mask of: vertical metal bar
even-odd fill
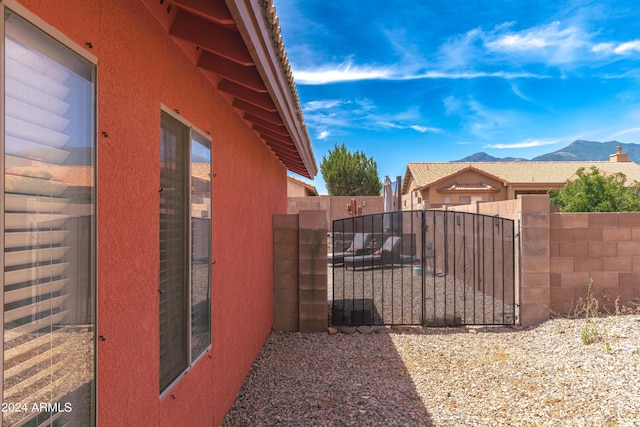
[[[354,325],[355,321],[355,306],[356,302],[355,291],[355,257],[357,253],[353,252],[354,262],[351,273],[352,277],[351,284],[351,302],[350,306],[351,310],[350,319],[350,324]],[[350,220],[351,226],[351,231],[355,239],[356,227],[355,229],[356,223],[355,218],[351,216]],[[343,267],[346,272],[346,263],[343,263]]]
[[[332,241],[332,255],[331,264],[332,280],[331,287],[332,291],[331,295],[332,321],[335,322],[336,320],[336,306],[335,302],[336,300],[336,296],[335,281],[336,277],[335,260],[334,256],[336,253],[336,241],[335,236],[337,219],[332,222],[332,229],[331,233]]]
[[[473,222],[472,226],[473,230],[473,240],[472,244],[473,262],[472,286],[473,292],[473,323],[476,324],[476,300],[477,290],[476,288],[478,263],[477,262],[477,241],[478,235],[477,231],[478,227],[478,216],[474,214],[473,218]]]
[[[380,288],[381,296],[381,314],[380,312],[381,320],[382,324],[385,325],[387,324],[385,313],[385,286],[384,275],[383,273],[383,278],[381,282],[381,290]],[[383,225],[382,226],[384,232],[384,227],[385,213],[383,213],[382,216],[382,221]]]
[[[420,214],[421,230],[421,249],[422,247],[421,256],[421,313],[422,311],[421,320],[421,324],[424,325],[426,318],[426,303],[425,299],[426,295],[425,289],[426,281],[426,235],[427,231],[425,222],[426,218],[425,217],[426,213],[423,209]]]
[[[414,297],[413,292],[414,283],[413,282],[414,275],[413,274],[413,270],[415,262],[414,254],[416,253],[416,244],[414,236],[416,237],[414,219],[413,221],[414,214],[412,211],[409,215],[410,220],[409,224],[411,232],[409,234],[411,241],[409,247],[409,253],[411,256],[411,263],[409,266],[409,282],[411,286],[411,323],[415,323],[415,316],[413,308]],[[404,249],[401,253],[402,258],[401,259],[403,264],[404,262]],[[402,224],[404,227],[404,215],[402,218]],[[402,267],[404,270],[404,265]]]
[[[505,288],[506,284],[505,279],[505,268],[506,264],[505,255],[505,240],[506,236],[505,233],[504,224],[505,220],[503,218],[501,223],[502,231],[502,240],[501,238],[502,244],[502,323],[505,324]]]
[[[516,304],[515,300],[516,288],[516,275],[515,269],[516,255],[515,248],[516,250],[515,241],[515,221],[512,221],[512,243],[511,241],[512,249],[512,266],[511,264],[512,272],[512,295],[511,299],[512,313],[512,324],[515,324],[516,320]],[[520,241],[520,233],[518,227],[518,238]]]
[[[457,229],[457,220],[459,219],[458,215],[455,211],[453,214],[453,322],[455,325],[456,302],[457,270],[459,261],[457,255],[457,237],[456,233]]]
[[[467,233],[466,224],[467,213],[463,213],[463,218],[462,224],[463,230],[463,258],[464,262],[463,269],[463,315],[461,319],[463,323],[466,323],[466,298],[467,278],[466,273],[467,275],[467,263],[466,265],[467,258],[466,237]]]
[[[372,277],[371,284],[371,307],[370,324],[374,323],[375,300],[375,274],[373,270],[372,269],[371,279]],[[375,219],[381,215],[377,214],[375,215],[371,215],[372,230],[375,232]],[[384,271],[382,275],[382,280],[384,280]]]
[[[396,299],[395,292],[396,288],[395,283],[394,284],[392,279],[391,282],[391,323],[395,325],[396,316],[395,309],[396,303]],[[391,215],[391,232],[393,235],[393,215]]]
[[[436,242],[437,238],[437,232],[436,234],[437,226],[436,211],[432,211],[433,213],[432,218],[433,216],[433,230],[434,236],[433,241],[433,248],[434,252],[433,263],[432,286],[433,292],[433,311],[434,319],[435,321],[436,307],[436,293],[437,295],[436,288],[437,288],[436,283],[437,278],[436,277],[436,259],[438,251],[436,250],[437,246]],[[443,216],[443,214],[439,210],[437,213]],[[445,243],[443,240],[443,244]]]
[[[446,313],[447,309],[446,304],[447,298],[447,281],[449,273],[449,251],[448,249],[449,243],[448,222],[449,212],[445,210],[443,223],[444,231],[444,271],[444,284],[443,289],[444,293],[443,314],[443,323],[446,324]]]
[[[485,246],[486,240],[486,226],[485,228],[487,217],[483,217],[482,226],[482,285],[481,289],[482,295],[482,318],[483,324],[485,321],[486,307],[485,303],[486,275],[486,250]]]
[[[495,275],[496,269],[496,256],[495,258],[496,251],[495,244],[496,240],[495,231],[496,227],[495,216],[492,226],[492,284],[492,296],[493,300],[492,303],[492,317],[491,322],[493,323],[495,319],[495,285],[496,279]]]

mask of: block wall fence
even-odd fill
[[[515,251],[517,284],[515,298],[519,306],[519,324],[529,326],[548,319],[552,316],[574,314],[580,299],[584,298],[589,282],[601,306],[613,310],[616,299],[619,305],[629,307],[640,302],[640,212],[620,213],[562,213],[553,211],[547,195],[523,195],[514,200],[449,207],[450,210],[501,216],[515,221],[516,243]],[[274,330],[316,332],[327,330],[327,278],[326,274],[327,212],[323,210],[303,211],[296,214],[274,216]]]
[[[308,197],[288,197],[288,214],[297,214],[301,211],[308,210],[318,210],[325,211],[326,222],[329,232],[332,228],[332,221],[338,219],[349,217],[346,206],[354,198],[358,205],[362,206],[362,215],[384,212],[383,197],[379,196],[364,196],[360,197],[342,196],[324,196]]]
[[[622,306],[630,306],[640,301],[640,212],[610,213],[565,213],[555,212],[550,205],[548,195],[521,195],[518,199],[499,202],[483,203],[452,207],[451,210],[502,216],[516,221],[515,225],[519,238],[516,242],[516,275],[520,280],[519,292],[515,300],[520,302],[520,323],[525,327],[548,319],[553,315],[564,315],[573,314],[579,300],[584,297],[588,284],[592,282],[592,290],[602,306],[613,309],[615,300]]]
[[[273,216],[274,273],[273,282],[274,300],[273,329],[277,331],[322,332],[326,331],[328,323],[327,294],[327,231],[326,212],[321,210],[303,211],[296,214]]]

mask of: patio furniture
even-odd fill
[[[355,233],[350,246],[346,250],[342,252],[328,253],[327,261],[334,265],[338,264],[342,264],[345,256],[348,256],[358,254],[362,254],[365,249],[370,245],[371,239],[372,237],[370,233]]]
[[[358,268],[381,266],[399,261],[401,257],[401,237],[397,236],[389,236],[386,240],[382,247],[371,254],[356,254],[348,256],[345,256],[343,262],[346,269],[351,268],[353,269]]]

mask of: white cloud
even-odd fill
[[[613,50],[616,54],[623,55],[640,52],[640,40],[633,40],[635,41],[626,42],[619,45]]]
[[[633,128],[626,129],[624,130],[616,133],[611,136],[610,139],[614,140],[622,136],[633,134],[636,134],[636,138],[640,133],[640,127],[635,127]]]
[[[513,93],[521,99],[528,102],[534,102],[532,99],[523,94],[520,88],[515,82],[511,82],[511,86]]]
[[[592,35],[577,26],[563,26],[561,22],[556,21],[551,23],[517,31],[485,33],[482,38],[485,46],[489,52],[504,55],[516,55],[516,58],[511,57],[511,59],[524,58],[528,61],[546,63],[555,65],[571,63],[583,60],[583,56],[592,45]]]
[[[511,149],[526,148],[542,146],[551,145],[555,144],[564,140],[565,139],[529,139],[517,143],[507,144],[488,144],[484,146],[484,148],[499,149]]]
[[[390,74],[388,69],[372,67],[367,66],[363,67],[353,66],[350,61],[345,63],[334,66],[324,66],[312,71],[298,70],[294,70],[294,76],[297,84],[317,85],[324,84],[343,82],[378,79],[384,79],[388,78]]]
[[[410,128],[416,131],[421,133],[425,133],[429,132],[438,133],[442,132],[442,130],[438,128],[422,126],[420,125],[411,125]]]
[[[327,139],[329,137],[330,133],[329,131],[324,130],[320,132],[317,138],[317,139],[322,140]]]
[[[596,53],[600,53],[609,54],[614,51],[615,47],[615,44],[611,42],[604,42],[602,43],[598,43],[592,46],[591,50]]]
[[[345,101],[341,100],[315,100],[317,101],[312,101],[305,103],[303,107],[304,111],[312,111],[330,109],[335,108],[345,103]]]
[[[496,77],[507,79],[545,77],[526,71],[526,67],[536,64],[541,64],[553,67],[563,67],[601,65],[603,61],[640,53],[640,39],[623,42],[608,40],[597,40],[599,34],[588,30],[584,23],[577,19],[570,22],[556,21],[532,27],[516,30],[514,22],[508,22],[488,30],[477,28],[452,38],[440,47],[438,59],[439,71],[424,73],[423,77],[463,78]],[[479,71],[495,66],[513,71]]]
[[[631,55],[636,53],[640,53],[640,40],[634,40],[627,42],[620,43],[612,42],[606,42],[600,43],[593,45],[591,49],[593,52],[608,55]]]
[[[438,133],[442,132],[442,129],[413,124],[414,125],[409,125],[387,121],[379,121],[376,123],[380,126],[389,128],[400,129],[411,129],[417,132],[422,133],[427,133],[429,132],[434,133]]]
[[[585,45],[590,36],[576,27],[561,28],[561,24],[558,20],[550,24],[534,27],[518,32],[512,32],[503,35],[497,34],[495,35],[491,34],[485,35],[485,46],[492,50],[503,51],[526,51],[543,49],[550,46],[574,49]]]
[[[295,83],[299,85],[317,85],[368,80],[393,80],[397,81],[408,80],[438,79],[449,80],[465,80],[492,77],[506,79],[537,78],[546,78],[549,76],[526,72],[519,72],[497,71],[492,72],[482,71],[473,71],[457,72],[433,70],[426,71],[404,70],[399,67],[393,67],[353,66],[345,67],[341,65],[326,65],[312,71],[294,70]],[[325,107],[308,103],[312,109]]]
[[[412,75],[404,76],[400,79],[406,80],[413,79],[449,79],[454,80],[461,79],[472,79],[492,77],[507,79],[532,78],[546,78],[548,76],[525,72],[506,72],[502,71],[494,72],[477,71],[467,72],[430,71],[429,71],[428,72]]]

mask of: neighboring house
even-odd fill
[[[0,224],[3,245],[2,340],[3,400],[2,426],[27,425],[219,426],[273,325],[273,215],[287,213],[287,170],[313,179],[317,168],[271,2],[260,0],[71,0],[65,1],[1,0],[3,16],[0,74],[4,113],[0,122],[4,211]],[[249,198],[237,188],[252,188]]]
[[[315,197],[319,196],[318,192],[314,186],[294,177],[289,175],[287,178],[287,193],[288,197]]]
[[[404,210],[420,209],[448,205],[466,204],[476,201],[487,202],[514,199],[521,194],[544,194],[551,188],[560,189],[567,181],[572,179],[579,168],[589,169],[594,165],[605,175],[621,172],[625,174],[629,182],[640,181],[640,165],[628,160],[627,154],[623,153],[618,148],[618,152],[610,156],[610,161],[576,162],[453,162],[408,163],[402,187],[402,201]]]

